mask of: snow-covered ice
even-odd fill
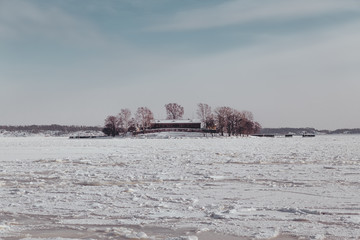
[[[253,239],[270,239],[285,235],[313,239],[360,239],[360,135],[326,135],[313,138],[258,138],[254,137],[232,138],[213,138],[187,137],[162,139],[130,138],[100,139],[71,139],[58,137],[0,138],[0,239],[67,239],[71,238],[104,239],[173,239],[206,240],[200,236],[204,231]]]

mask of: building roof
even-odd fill
[[[194,120],[188,119],[179,119],[175,120],[155,120],[151,122],[155,124],[157,123],[162,124],[169,124],[176,123],[180,124],[189,123],[201,123],[201,121],[197,119],[192,119]]]

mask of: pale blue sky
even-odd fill
[[[177,102],[185,107],[185,117],[196,117],[196,105],[200,102],[207,103],[213,107],[226,105],[242,110],[250,110],[264,127],[299,127],[334,128],[359,127],[360,112],[357,106],[360,101],[360,0],[190,0],[22,0],[0,0],[0,124],[49,124],[102,125],[105,116],[117,114],[121,108],[129,107],[133,112],[140,106],[148,106],[154,113],[156,118],[165,118],[164,103]]]

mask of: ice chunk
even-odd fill
[[[164,240],[198,240],[198,237],[196,236],[182,236],[180,237],[173,237],[167,238]]]
[[[274,228],[268,227],[270,228],[261,229],[261,231],[257,234],[255,236],[256,239],[268,239],[272,238],[271,239],[276,237],[279,236],[280,233],[279,228]]]

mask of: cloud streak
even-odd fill
[[[76,9],[72,8],[72,0],[62,4],[39,1],[0,0],[0,72],[2,84],[0,91],[0,106],[3,124],[55,123],[70,124],[103,124],[103,119],[110,114],[115,114],[121,108],[128,107],[135,111],[138,106],[147,106],[153,110],[157,118],[164,118],[164,103],[177,102],[185,107],[186,118],[196,117],[196,103],[205,102],[214,107],[226,105],[242,110],[252,110],[257,118],[265,127],[277,127],[281,126],[329,128],[358,127],[359,112],[350,108],[352,104],[360,101],[357,91],[360,87],[359,76],[359,65],[360,19],[354,17],[349,21],[334,22],[326,20],[358,11],[360,3],[350,0],[338,1],[326,0],[272,0],[230,1],[210,7],[185,11],[164,19],[164,12],[148,12],[160,5],[145,8],[140,22],[126,25],[142,10],[138,8],[134,10],[123,5],[123,1],[117,1],[115,6],[109,0],[108,5],[130,11],[129,15],[113,12],[110,18],[107,10],[95,8],[96,14],[82,12],[86,7],[90,7],[87,1],[79,1]],[[320,17],[324,24],[312,28],[312,21],[305,21],[300,30],[298,22],[288,20]],[[270,21],[286,25],[279,34],[278,27],[268,29]],[[250,44],[239,43],[244,35],[252,35]],[[233,41],[226,42],[216,37],[220,32]],[[164,24],[149,26],[155,19],[162,19]],[[127,31],[123,31],[116,23],[122,19]],[[214,38],[214,45],[205,45],[209,38]],[[167,12],[175,12],[178,6],[174,4]],[[142,31],[147,26],[155,32]],[[200,44],[204,44],[202,51],[196,51]],[[187,32],[206,28],[207,31]],[[237,24],[244,27],[228,27]],[[189,51],[181,51],[185,45]],[[102,25],[106,29],[96,29]],[[124,42],[120,39],[127,39],[128,43]]]
[[[169,89],[175,85],[177,91],[160,93],[166,99],[175,99],[175,101],[184,101],[184,93],[186,93],[186,102],[194,103],[204,101],[213,106],[230,105],[239,109],[251,109],[255,114],[257,118],[264,126],[271,127],[292,126],[297,127],[312,126],[320,128],[358,127],[357,120],[360,116],[358,112],[350,110],[348,104],[360,101],[357,91],[360,87],[360,82],[358,81],[360,61],[358,57],[360,34],[355,30],[359,29],[360,22],[339,26],[311,35],[282,36],[246,49],[240,48],[216,54],[182,59],[182,62],[178,61],[175,67],[168,63],[162,63],[163,69],[172,69],[168,73],[160,68],[153,72],[151,76],[157,79],[169,79],[169,86],[161,85]],[[151,98],[148,92],[140,90],[141,95]],[[194,109],[194,106],[185,105],[187,110]],[[154,86],[161,88],[160,84],[153,83]]]
[[[230,105],[238,109],[248,109],[254,112],[256,119],[266,127],[279,127],[283,126],[329,128],[358,127],[359,112],[349,110],[347,104],[360,101],[357,91],[360,87],[358,79],[360,62],[358,58],[360,35],[357,31],[360,23],[330,29],[310,36],[300,34],[296,36],[279,37],[252,47],[235,49],[225,52],[196,56],[170,56],[165,52],[155,52],[149,51],[131,56],[121,56],[89,62],[82,66],[77,65],[72,69],[67,69],[54,67],[45,78],[52,79],[53,83],[49,83],[45,90],[55,86],[56,92],[48,92],[34,95],[35,90],[29,92],[29,87],[17,91],[17,100],[12,109],[31,108],[26,101],[31,98],[41,110],[38,116],[28,115],[27,120],[35,122],[38,117],[42,115],[43,119],[51,118],[52,113],[58,123],[71,123],[71,119],[60,121],[65,116],[77,117],[77,124],[101,124],[105,115],[114,114],[121,108],[128,107],[135,111],[138,106],[149,106],[154,112],[156,117],[161,118],[164,111],[163,105],[168,102],[177,102],[185,107],[187,117],[195,117],[196,102],[206,102],[214,107],[225,105]],[[76,83],[73,87],[57,93],[63,78]],[[60,106],[66,103],[67,107],[60,112],[52,112],[53,106]],[[4,92],[4,103],[13,98]],[[86,79],[86,84],[80,86],[78,79]],[[66,91],[66,99],[61,98]],[[8,113],[9,117],[15,113]]]
[[[236,0],[214,6],[205,8],[179,12],[162,23],[149,27],[148,31],[181,31],[207,29],[212,28],[261,21],[287,20],[314,17],[328,14],[354,12],[359,12],[360,8],[360,1],[352,0],[345,0],[341,1],[335,0],[316,0],[318,1],[308,0],[299,1],[291,0],[276,0],[272,1],[264,0]]]
[[[84,20],[75,17],[66,13],[58,7],[46,7],[37,5],[27,1],[17,0],[13,0],[11,1],[0,1],[0,39],[7,39],[20,41],[27,38],[42,39],[66,43],[86,44],[90,42],[93,43],[101,44],[105,41],[95,27]]]

